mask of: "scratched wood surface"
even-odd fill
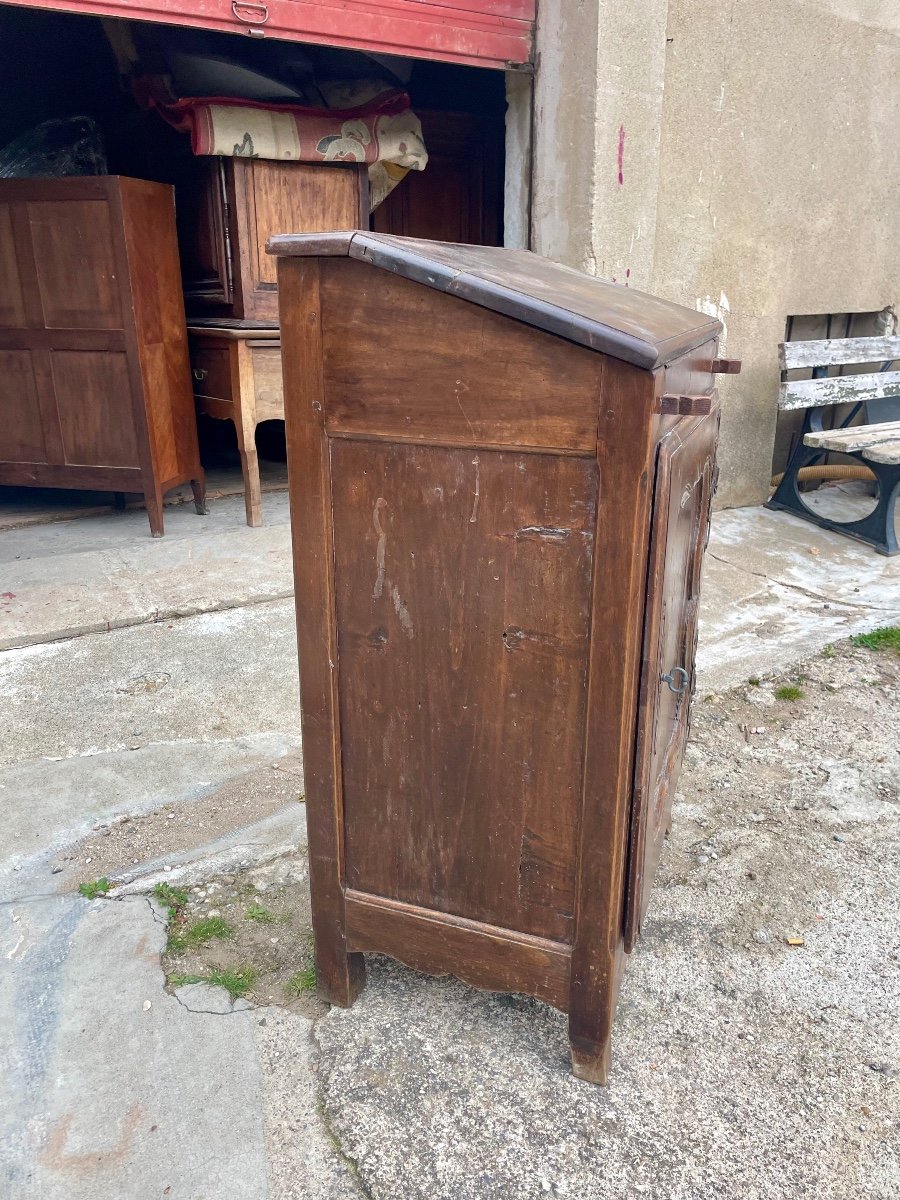
[[[670,363],[720,335],[722,323],[689,309],[559,264],[528,251],[488,246],[457,245],[416,238],[344,230],[328,235],[289,234],[270,237],[267,251],[275,256],[345,255],[496,312],[517,321],[648,370]]]
[[[595,448],[601,360],[598,355],[454,297],[438,294],[416,283],[352,260],[329,259],[323,272],[324,358],[328,432],[467,444],[543,447],[593,454]]]
[[[593,528],[598,478],[593,460],[334,440],[331,447],[346,851],[346,884],[356,889],[563,941],[571,939],[576,806],[579,791]]]

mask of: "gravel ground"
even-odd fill
[[[163,967],[183,1009],[253,1022],[261,1060],[269,1200],[535,1200],[547,1196],[605,1200],[646,1196],[664,1200],[887,1200],[900,1194],[900,936],[896,903],[900,861],[900,655],[842,643],[784,675],[755,679],[728,693],[698,696],[673,825],[641,943],[628,965],[617,1018],[610,1086],[604,1090],[576,1080],[569,1071],[565,1017],[533,999],[479,992],[450,978],[429,978],[376,955],[368,959],[368,986],[351,1010],[328,1009],[291,977],[309,975],[311,930],[306,858],[299,855],[188,888],[170,934],[215,916],[227,922],[228,933],[164,954]],[[188,981],[250,966],[255,974],[245,993],[252,1012]],[[164,810],[147,818],[156,850],[175,821]],[[282,778],[296,787],[289,757]]]
[[[209,844],[225,834],[282,810],[287,805],[303,798],[302,767],[298,751],[289,754],[268,766],[245,772],[187,804],[181,801],[147,813],[122,814],[97,824],[86,838],[60,852],[49,866],[59,891],[70,890],[73,886],[106,876],[112,877],[134,866],[176,851],[185,852]]]
[[[372,1200],[455,1200],[575,1196],[591,1200],[648,1195],[662,1200],[896,1197],[900,1192],[900,934],[897,921],[900,657],[843,645],[785,679],[765,679],[723,696],[698,699],[673,830],[642,942],[629,965],[619,1007],[610,1087],[604,1091],[575,1080],[567,1070],[565,1018],[533,1000],[480,993],[449,979],[432,980],[385,960],[371,960],[368,986],[352,1010],[333,1010],[317,1023],[325,1114]],[[794,702],[776,700],[776,689],[800,685],[805,697]]]

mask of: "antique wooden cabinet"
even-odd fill
[[[171,187],[125,177],[89,177],[42,180],[0,180],[0,484],[144,493],[152,535],[163,535],[163,493],[190,480],[198,512],[205,512],[204,477],[199,458]]]
[[[293,530],[313,912],[320,988],[327,1000],[349,1006],[364,983],[363,951],[383,952],[429,973],[450,973],[480,987],[529,993],[569,1013],[572,1065],[582,1079],[605,1080],[618,979],[645,912],[688,730],[701,561],[714,485],[718,408],[713,379],[719,323],[703,315],[557,265],[525,252],[350,233],[271,239],[278,266]]]
[[[368,225],[368,181],[365,166],[275,161],[251,158],[200,157],[181,164],[176,185],[179,236],[186,308],[189,314],[235,319],[277,326],[278,312],[275,262],[264,252],[269,235],[282,231],[315,232]]]

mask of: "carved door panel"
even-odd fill
[[[625,911],[625,944],[630,952],[639,933],[665,837],[670,826],[673,791],[688,735],[690,704],[693,688],[702,554],[708,537],[710,504],[714,486],[715,450],[718,427],[717,408],[707,418],[683,420],[661,440],[658,451],[652,516],[648,588]]]

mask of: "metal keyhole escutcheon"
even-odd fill
[[[672,693],[679,696],[685,692],[688,686],[690,677],[686,669],[680,666],[674,668],[669,672],[661,676],[661,682],[665,682]],[[676,683],[676,677],[680,677],[680,683]]]

